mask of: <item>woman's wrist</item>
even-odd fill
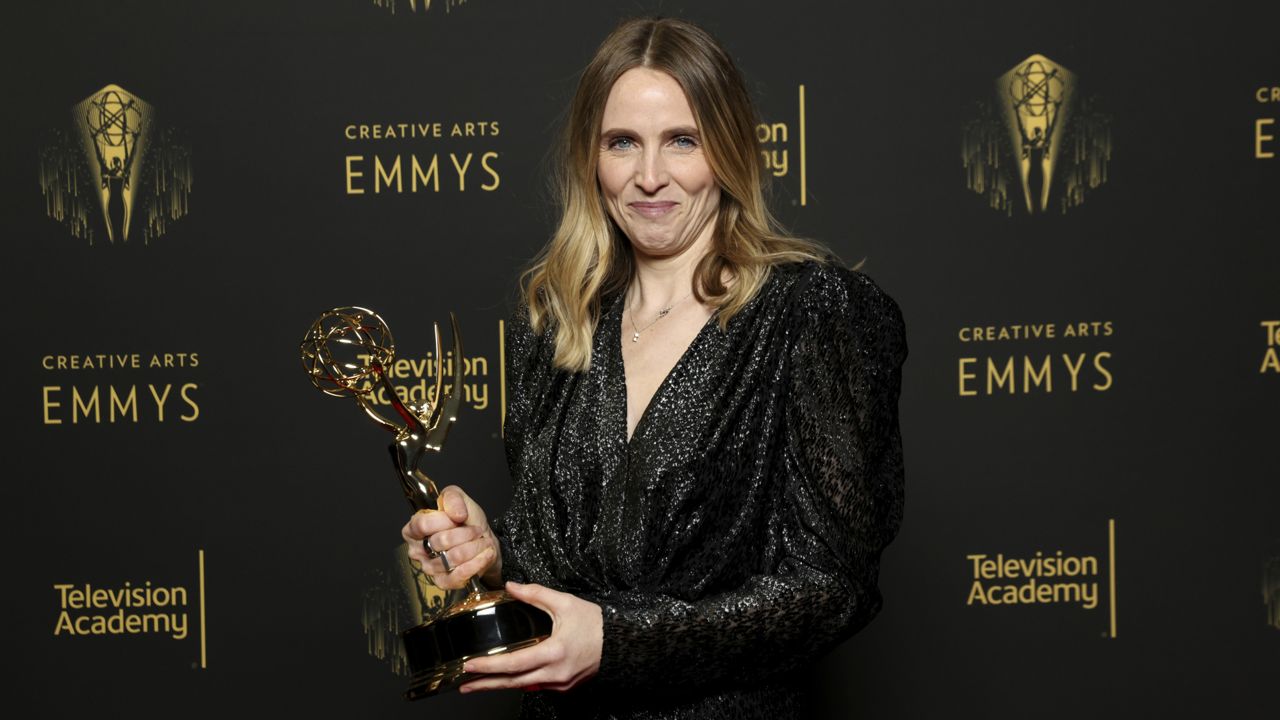
[[[501,544],[496,535],[491,528],[486,528],[485,533],[490,538],[495,557],[494,561],[481,573],[480,578],[482,582],[486,587],[495,589],[502,588],[504,584],[502,573],[503,560]]]
[[[499,553],[494,562],[481,574],[481,580],[486,587],[494,589],[503,587],[502,570],[502,563],[501,554]]]

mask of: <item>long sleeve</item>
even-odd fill
[[[802,667],[863,627],[880,608],[877,580],[880,554],[900,526],[903,500],[903,467],[897,408],[906,349],[904,324],[898,306],[863,275],[828,266],[813,273],[797,294],[786,335],[785,399],[776,463],[784,481],[775,518],[780,525],[783,551],[771,572],[754,575],[738,588],[691,602],[656,594],[629,593],[603,598],[604,644],[597,685],[604,688],[683,690],[753,682]]]
[[[504,326],[505,380],[507,387],[503,427],[504,444],[511,478],[521,478],[519,463],[532,401],[529,391],[530,376],[534,371],[533,364],[541,339],[531,328],[527,304],[520,301]],[[521,512],[520,504],[526,500],[518,491],[513,497],[511,507],[505,512],[490,518],[490,526],[499,542],[503,561],[503,579],[524,582],[528,579],[511,544],[520,540],[512,535],[516,526],[508,517]]]

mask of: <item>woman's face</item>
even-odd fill
[[[602,118],[598,167],[599,186],[610,215],[629,238],[635,251],[658,258],[681,254],[699,240],[709,240],[720,199],[720,189],[705,156],[703,142],[683,90],[672,77],[660,71],[639,67],[623,73],[611,88]]]

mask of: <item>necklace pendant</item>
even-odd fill
[[[633,332],[633,337],[632,339],[633,343],[638,341],[640,336],[640,332]]]

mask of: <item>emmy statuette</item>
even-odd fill
[[[439,453],[461,404],[463,355],[457,320],[451,313],[453,340],[453,370],[449,392],[444,394],[444,367],[439,326],[435,325],[435,394],[419,403],[401,401],[385,372],[395,358],[394,340],[386,323],[373,311],[358,307],[341,307],[324,312],[312,325],[301,343],[302,362],[314,386],[330,396],[354,398],[369,418],[395,436],[389,450],[406,498],[415,511],[437,510],[439,489],[419,466],[428,453]],[[474,576],[465,588],[447,591],[443,606],[421,624],[400,632],[411,673],[405,699],[416,700],[450,690],[475,677],[461,669],[468,658],[509,652],[535,644],[551,634],[551,619],[543,610],[514,599],[501,590],[489,590]],[[382,414],[368,396],[381,389],[395,412],[395,420]]]

